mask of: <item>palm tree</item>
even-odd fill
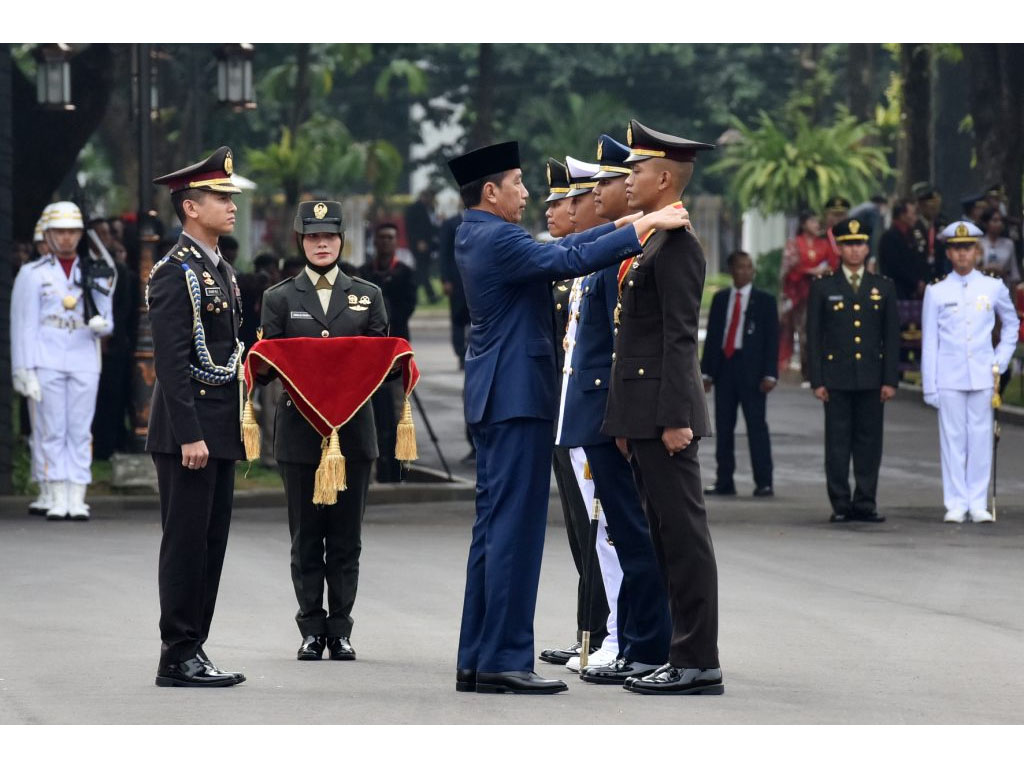
[[[727,147],[723,158],[709,168],[709,172],[728,177],[728,195],[741,209],[758,208],[765,214],[780,213],[794,214],[804,209],[822,210],[829,197],[840,194],[852,199],[865,199],[876,192],[882,180],[893,173],[882,147],[875,144],[877,129],[872,123],[859,121],[844,107],[840,107],[832,124],[815,126],[803,111],[795,109],[779,122],[762,110],[754,127],[749,127],[737,119],[733,122],[741,137]]]

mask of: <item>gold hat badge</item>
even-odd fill
[[[850,221],[849,228],[849,232],[852,234],[858,234],[860,227],[860,222],[855,219]]]
[[[627,144],[631,147],[633,144],[632,127],[630,123],[627,127]]]
[[[969,233],[966,225],[962,223],[957,226],[955,233],[955,237],[968,237]]]
[[[230,151],[226,153],[224,163],[224,172],[229,175],[229,176],[233,174],[233,161],[231,152]]]
[[[551,168],[549,164],[546,168],[547,180],[549,188],[552,184],[552,177]]]
[[[603,139],[600,139],[598,143],[597,150],[597,160],[601,160],[603,156]]]
[[[313,212],[316,219],[323,219],[326,215],[328,210],[327,206],[323,203],[317,203],[314,207]]]

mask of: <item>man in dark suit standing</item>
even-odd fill
[[[773,469],[769,431],[766,420],[766,396],[777,385],[778,330],[779,324],[775,297],[753,286],[754,267],[751,257],[741,250],[728,255],[727,264],[733,278],[733,287],[715,294],[711,306],[701,366],[706,393],[715,387],[715,411],[717,475],[715,484],[704,489],[705,494],[734,495],[735,447],[734,435],[738,408],[742,408],[747,430],[755,488],[754,497],[773,496]]]
[[[162,534],[159,562],[161,656],[156,679],[157,686],[222,687],[244,682],[244,675],[223,672],[212,663],[203,648],[210,630],[229,529],[233,497],[235,461],[244,458],[240,427],[239,398],[242,346],[238,338],[241,303],[234,270],[218,250],[218,238],[233,231],[236,207],[231,196],[241,191],[232,182],[233,161],[230,148],[223,146],[207,159],[153,181],[170,187],[172,203],[184,229],[177,243],[151,271],[146,297],[152,333],[156,380],[152,400],[146,448],[155,462],[160,494]]]
[[[868,272],[863,266],[868,254],[869,232],[858,219],[843,219],[833,230],[840,249],[842,268],[812,283],[808,308],[808,343],[812,390],[825,407],[825,465],[829,498],[832,506],[831,522],[861,521],[882,522],[886,519],[876,511],[876,490],[882,452],[884,403],[894,397],[898,383],[899,317],[895,288],[891,279]],[[849,475],[851,456],[856,486],[851,498]]]
[[[676,694],[720,693],[724,690],[718,656],[717,568],[704,505],[697,450],[700,437],[711,434],[697,354],[700,306],[706,266],[701,246],[693,234],[681,229],[650,236],[623,276],[620,301],[615,313],[620,321],[614,349],[607,409],[601,432],[615,437],[619,450],[628,455],[649,522],[655,552],[667,586],[672,628],[668,662],[645,676],[627,678],[622,686],[637,693]],[[631,152],[625,161],[633,170],[626,183],[628,206],[648,212],[678,202],[692,175],[697,152],[714,146],[652,131],[632,119],[626,136]]]
[[[433,255],[437,248],[438,231],[434,210],[436,195],[432,187],[422,191],[416,201],[407,206],[405,213],[405,224],[409,247],[414,257],[416,267],[415,272],[417,283],[423,285],[428,303],[434,303],[437,298],[430,280]]]
[[[552,437],[558,397],[555,370],[555,334],[550,295],[550,280],[585,274],[621,260],[640,249],[639,238],[656,229],[683,226],[683,212],[670,207],[639,218],[625,218],[578,235],[570,248],[563,243],[539,244],[519,225],[528,194],[523,182],[517,141],[477,149],[448,162],[467,209],[456,238],[456,261],[463,278],[472,321],[466,364],[466,413],[477,449],[476,516],[469,553],[456,682],[456,690],[486,693],[555,693],[568,689],[561,680],[544,680],[533,673],[533,621],[547,513],[552,455]]]

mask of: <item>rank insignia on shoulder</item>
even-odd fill
[[[257,341],[261,341],[263,339],[264,331],[262,326],[259,326],[256,331],[256,337]]]
[[[185,255],[187,255],[187,251],[181,250],[183,251],[176,252],[171,255],[176,260],[180,262],[184,262]]]

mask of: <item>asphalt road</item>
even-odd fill
[[[769,410],[776,470],[776,498],[755,501],[742,435],[737,480],[742,496],[708,503],[720,577],[720,647],[727,694],[719,697],[646,697],[581,682],[540,661],[536,671],[569,679],[569,693],[551,697],[487,696],[454,692],[455,655],[473,504],[469,502],[375,506],[367,510],[354,640],[358,662],[298,662],[284,509],[236,509],[209,651],[220,666],[247,674],[246,684],[223,690],[161,689],[153,685],[159,647],[156,577],[159,512],[99,509],[90,523],[51,523],[13,508],[0,509],[0,724],[291,724],[592,723],[597,717],[624,724],[1021,723],[1024,718],[1024,623],[1020,584],[1024,578],[1024,480],[1020,475],[1024,428],[1006,427],[1000,454],[1000,519],[994,526],[943,525],[936,414],[910,396],[886,406],[886,448],[878,496],[887,524],[830,525],[822,472],[822,412],[808,391],[786,385],[771,395]],[[555,500],[551,509],[535,623],[536,649],[567,643],[573,636],[575,575]],[[424,371],[422,394],[435,427],[452,454],[461,455],[457,370],[446,353],[442,330],[423,328],[418,352]],[[714,440],[701,447],[705,476],[712,478]]]

